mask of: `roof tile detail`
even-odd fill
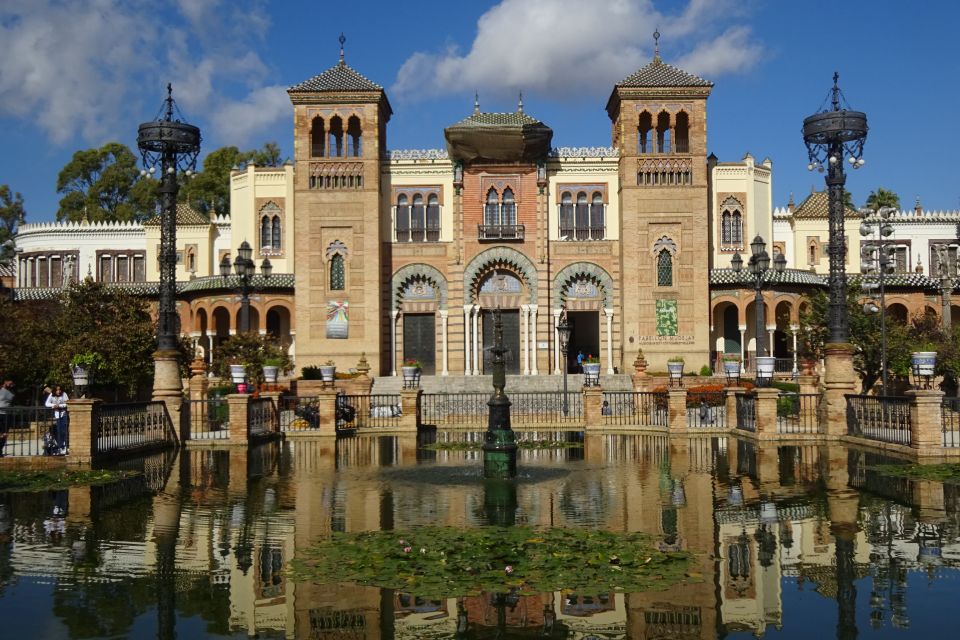
[[[829,199],[826,191],[818,191],[810,194],[795,210],[793,214],[794,219],[824,219],[828,218],[829,210]],[[861,216],[857,210],[848,207],[845,210],[845,218],[860,218]]]
[[[341,60],[338,64],[315,76],[288,89],[289,93],[310,92],[345,91],[382,91],[383,87],[373,82],[349,66]]]
[[[193,209],[190,205],[183,203],[176,204],[176,222],[177,226],[206,226],[212,223],[210,218]],[[159,214],[143,222],[144,226],[159,226],[161,223],[161,215]]]
[[[616,87],[712,87],[713,83],[662,61],[658,56],[653,61],[618,83]]]

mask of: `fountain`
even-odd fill
[[[507,350],[503,344],[503,327],[499,304],[494,311],[494,345],[488,349],[492,352],[493,382],[494,391],[487,403],[489,408],[488,425],[483,446],[484,477],[488,479],[510,479],[516,476],[517,445],[511,425],[510,411],[511,403],[504,391],[505,385],[505,354]]]

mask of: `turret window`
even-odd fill
[[[313,119],[311,129],[311,157],[324,157],[325,153],[325,146],[326,136],[324,119],[318,116]]]
[[[351,116],[348,120],[347,134],[349,139],[349,155],[356,157],[360,157],[362,154],[362,132],[359,118],[356,116]]]
[[[659,252],[657,259],[657,285],[661,287],[668,287],[673,285],[673,267],[672,256],[668,250],[665,248]]]
[[[337,253],[331,257],[330,264],[330,290],[335,290],[337,291],[345,289],[345,274],[344,255]]]
[[[440,208],[439,199],[436,193],[427,193],[425,198],[423,193],[416,193],[411,196],[400,194],[397,198],[395,212],[395,224],[396,242],[436,242],[440,240]]]
[[[281,216],[282,212],[279,206],[273,202],[269,202],[260,209],[260,251],[262,255],[273,255],[280,252],[282,245],[282,227]]]

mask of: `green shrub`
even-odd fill
[[[712,369],[707,365],[703,365],[699,371],[699,375],[705,377],[709,377],[713,375]]]
[[[772,387],[782,391],[793,393],[799,393],[800,388],[799,384],[795,383],[777,380],[773,380],[771,384]]]
[[[302,376],[301,376],[303,380],[321,380],[322,378],[320,367],[316,365],[310,365],[302,368]]]

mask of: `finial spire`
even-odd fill
[[[480,112],[479,97],[478,91],[475,91],[474,113],[477,114],[481,113]]]
[[[840,100],[839,102],[840,90],[838,84],[839,74],[835,70],[833,77],[834,85],[832,89],[832,105],[834,111],[840,111]]]
[[[173,108],[172,87],[172,83],[168,83],[167,88],[168,94],[166,100],[166,119],[168,122],[173,120]]]
[[[659,50],[659,39],[661,35],[657,27],[653,35],[655,41],[655,45],[654,62],[660,62],[661,60]]]
[[[522,113],[524,112],[522,95],[522,91],[520,91],[519,94],[518,105],[517,109],[518,113]]]
[[[344,50],[344,46],[346,39],[345,35],[341,32],[340,36],[339,36],[338,40],[340,44],[339,61],[342,65],[345,61]]]

